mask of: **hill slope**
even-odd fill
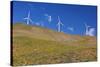
[[[13,26],[13,65],[27,65],[40,64],[44,64],[59,63],[72,62],[89,61],[96,61],[96,39],[95,37],[85,36],[73,35],[65,34],[61,32],[58,32],[51,30],[36,26],[30,26],[22,24],[16,24],[14,25]]]

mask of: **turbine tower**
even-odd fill
[[[63,26],[62,22],[61,21],[59,15],[58,18],[58,22],[57,27],[58,25],[58,32],[61,32],[61,24]]]
[[[28,23],[33,22],[30,17],[30,10],[28,13],[28,16],[24,18],[26,20],[26,24],[30,24]]]
[[[85,22],[86,32],[85,33],[88,37],[89,33],[89,29],[90,25],[89,27]]]

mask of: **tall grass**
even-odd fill
[[[14,62],[13,65],[27,65],[42,64],[50,64],[54,63],[52,64],[59,63],[65,63],[78,62],[85,61],[83,62],[88,61],[96,61],[96,47],[91,47],[81,46],[83,45],[79,46],[75,46],[59,43],[61,42],[52,41],[37,39],[32,38],[25,36],[17,36],[13,38],[13,62]],[[72,44],[74,44],[73,42]]]

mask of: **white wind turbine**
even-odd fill
[[[30,10],[28,13],[28,16],[24,18],[26,20],[26,24],[29,24],[29,22],[33,22],[30,17]]]
[[[58,32],[61,32],[61,24],[63,26],[62,22],[61,21],[59,15],[58,18],[58,22],[57,27],[58,25]]]
[[[88,37],[89,33],[89,29],[90,25],[89,27],[85,22],[86,32],[85,33]]]

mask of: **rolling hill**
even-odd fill
[[[96,41],[96,37],[84,36],[74,35],[66,34],[62,32],[59,32],[55,31],[45,28],[37,26],[33,26],[22,24],[17,23],[19,24],[14,24],[13,27],[13,31],[12,29],[13,35],[12,33],[13,39],[13,51],[12,49],[13,53],[13,61],[12,65],[16,66],[17,65],[26,65],[47,64],[65,63],[80,62],[92,61],[96,61],[97,59],[97,54],[96,49],[97,51]]]

